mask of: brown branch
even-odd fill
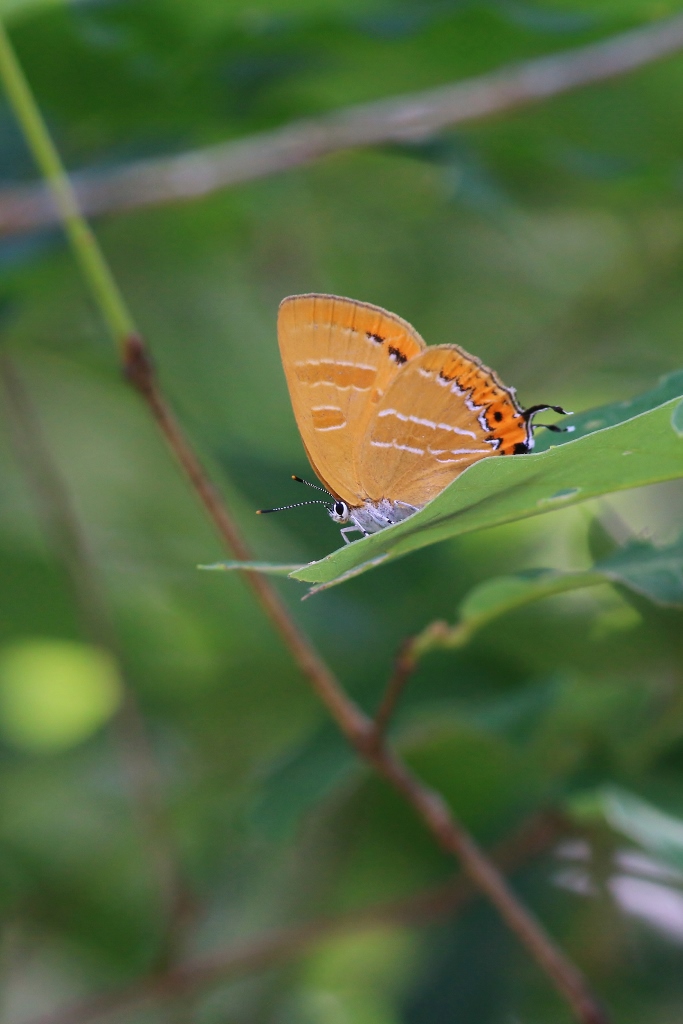
[[[553,941],[533,914],[519,901],[495,866],[483,853],[472,837],[452,815],[441,795],[423,784],[393,752],[386,749],[370,757],[376,769],[411,805],[444,850],[459,858],[469,876],[489,898],[507,924],[550,978],[572,1008],[577,1019],[585,1024],[606,1024],[609,1019],[590,991],[582,974]]]
[[[304,954],[325,940],[375,927],[423,926],[458,913],[479,894],[468,878],[459,875],[445,883],[428,888],[409,897],[386,902],[331,918],[325,918],[276,930],[195,962],[179,966],[162,974],[150,974],[121,990],[97,996],[70,1008],[38,1018],[30,1024],[87,1024],[109,1014],[131,1009],[151,1000],[166,999],[171,995],[186,995],[245,974],[258,972],[288,962]],[[533,816],[514,834],[495,849],[491,855],[502,871],[513,872],[547,851],[560,836],[568,832],[570,825],[562,816],[551,811]]]
[[[299,666],[343,733],[359,754],[403,796],[442,847],[460,860],[465,871],[489,898],[508,925],[567,1001],[582,1024],[606,1024],[607,1018],[591,993],[581,973],[555,944],[532,913],[519,901],[498,871],[451,813],[441,796],[420,781],[394,752],[383,744],[377,745],[375,724],[348,695],[307,638],[299,629],[268,579],[256,573],[245,572],[246,579]],[[152,364],[141,338],[136,335],[126,339],[124,373],[146,402],[172,452],[186,474],[223,540],[235,556],[246,561],[251,560],[249,551],[228,511],[210,482],[161,393]]]
[[[374,719],[375,742],[379,747],[383,742],[389,723],[406,685],[422,657],[427,653],[439,647],[454,648],[462,646],[469,640],[472,631],[467,624],[457,624],[453,626],[442,620],[436,620],[425,627],[417,634],[404,640],[400,646],[394,662],[394,669],[386,686],[385,691]]]
[[[84,633],[94,644],[108,650],[117,662],[123,686],[123,703],[113,721],[140,833],[144,838],[168,918],[167,948],[162,955],[174,960],[176,940],[192,903],[181,874],[161,795],[161,783],[154,756],[134,693],[127,682],[118,641],[104,596],[104,589],[68,491],[45,440],[35,409],[13,362],[5,352],[0,357],[0,379],[5,399],[5,410],[10,439],[18,462],[28,482],[43,528],[67,574]]]
[[[389,680],[374,719],[375,741],[378,746],[382,744],[390,721],[400,698],[410,677],[416,668],[417,660],[414,650],[415,639],[411,637],[402,643],[394,663],[394,670]]]
[[[304,165],[330,154],[354,148],[424,140],[443,129],[531,105],[578,88],[626,74],[683,49],[683,14],[588,45],[535,59],[463,81],[420,92],[349,107],[324,116],[296,122],[271,131],[166,158],[138,161],[104,173],[81,172],[72,176],[81,209],[89,216],[193,199],[228,187]],[[48,192],[38,185],[0,190],[0,235],[8,235],[57,223],[60,218]]]

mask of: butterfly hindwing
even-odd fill
[[[530,440],[530,429],[514,396],[487,367],[455,345],[429,347],[403,366],[377,404],[364,436],[359,461],[361,486],[372,501],[386,498],[420,507],[435,496],[473,462],[494,454],[512,454],[526,450]]]

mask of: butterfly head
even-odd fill
[[[328,510],[328,512],[331,518],[335,523],[342,524],[348,522],[350,518],[349,506],[344,502],[338,499],[336,499],[333,504]]]

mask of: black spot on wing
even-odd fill
[[[447,382],[452,382],[455,378],[447,375],[443,371],[443,370],[439,372],[439,377],[443,380]]]
[[[493,415],[496,422],[501,422],[503,418],[503,414],[498,410],[496,410]]]
[[[367,339],[377,344],[383,344],[386,339],[381,336],[372,332],[366,332]]]
[[[393,358],[399,365],[404,364],[407,360],[407,356],[397,348],[393,346],[389,346],[388,350],[390,358]]]
[[[527,443],[523,442],[517,442],[514,447],[513,454],[525,454],[529,452],[529,447]]]

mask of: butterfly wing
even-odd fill
[[[278,320],[278,336],[282,360],[295,416],[308,457],[318,477],[333,494],[351,506],[359,506],[367,495],[361,484],[357,462],[362,440],[374,411],[397,374],[425,348],[423,340],[405,320],[376,306],[330,295],[307,294],[287,298],[281,303]]]
[[[494,454],[514,454],[529,450],[533,443],[530,428],[512,390],[505,387],[490,369],[455,345],[432,346],[404,365],[376,406],[364,437],[359,460],[361,485],[373,502],[384,498],[421,506],[435,496],[473,462]]]

